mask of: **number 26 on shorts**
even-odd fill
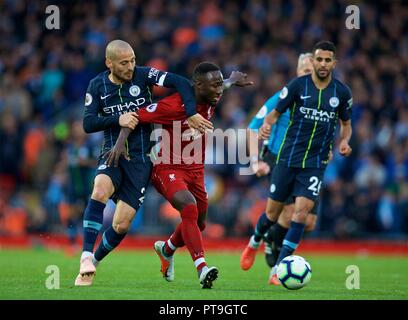
[[[311,184],[308,188],[309,191],[310,189],[313,193],[313,195],[318,196],[320,191],[321,185],[322,182],[320,180],[319,182],[319,178],[315,176],[311,176],[313,177],[310,177],[309,182],[311,182]]]

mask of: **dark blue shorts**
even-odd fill
[[[302,196],[314,201],[316,206],[319,196],[321,185],[325,170],[325,168],[289,168],[278,163],[274,168],[272,173],[270,191],[270,198],[276,201],[283,202],[287,201],[287,198],[291,196],[296,197]],[[316,210],[311,210],[315,213]]]
[[[264,151],[263,154],[263,156],[261,160],[265,162],[269,165],[270,169],[269,178],[269,182],[270,188],[272,185],[272,174],[274,169],[276,165],[276,155],[268,151]],[[294,204],[294,199],[292,195],[289,195],[285,201],[284,200],[285,205]],[[270,193],[270,198],[272,198],[271,195]]]
[[[106,166],[104,158],[100,158],[98,162],[98,167],[95,175],[104,174],[108,175],[111,179],[114,185],[115,191],[111,198],[116,203],[119,199],[132,207],[137,211],[143,203],[145,191],[151,178],[152,164],[149,160],[144,163],[138,162],[131,160],[129,161],[121,157],[119,161],[119,167],[110,167]]]

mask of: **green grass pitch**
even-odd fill
[[[345,300],[374,299],[408,299],[408,257],[353,256],[303,255],[310,263],[313,271],[311,282],[301,290],[289,291],[282,287],[275,287],[267,284],[269,270],[264,261],[263,255],[259,254],[255,263],[251,270],[244,272],[239,267],[240,252],[209,251],[206,256],[206,261],[220,269],[220,276],[211,290],[204,290],[200,288],[194,266],[187,251],[183,250],[176,253],[175,264],[176,280],[171,283],[165,282],[159,271],[159,260],[154,251],[116,251],[111,254],[99,265],[93,287],[74,287],[73,283],[79,268],[79,257],[69,257],[59,250],[51,251],[42,249],[22,250],[7,250],[0,250],[0,299],[36,300],[51,299],[99,299],[184,300],[275,300],[286,299],[330,300],[339,299]],[[350,274],[345,271],[348,265],[358,266],[360,274],[360,289],[350,290],[346,288],[346,281]],[[60,273],[60,289],[47,289],[46,284],[47,279],[51,274],[45,272],[49,265],[56,265]]]

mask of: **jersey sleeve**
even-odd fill
[[[147,81],[149,85],[163,86],[168,88],[172,88],[176,89],[181,96],[185,107],[185,113],[188,117],[193,115],[197,113],[196,108],[196,103],[194,95],[194,91],[190,81],[186,78],[173,73],[168,72],[164,72],[154,68],[147,68],[146,72],[147,74]]]
[[[280,91],[276,93],[265,102],[265,104],[261,107],[257,113],[252,119],[248,126],[248,129],[251,129],[257,132],[260,127],[262,126],[264,119],[266,116],[268,114],[275,108],[279,100],[279,97]]]
[[[281,114],[285,112],[291,107],[295,101],[297,93],[298,83],[298,79],[296,78],[291,81],[287,86],[283,87],[279,95],[279,100],[277,104],[276,109]]]
[[[344,121],[346,121],[350,120],[351,116],[353,100],[351,91],[349,87],[345,86],[345,89],[342,98],[341,98],[338,112],[339,114],[339,118]]]
[[[108,116],[100,116],[100,102],[97,89],[94,80],[91,80],[86,92],[85,98],[84,109],[83,128],[86,133],[91,133],[95,132],[102,131],[111,127],[119,126],[119,119],[120,115]]]
[[[184,109],[181,102],[182,101],[171,96],[163,99],[155,103],[149,105],[145,108],[143,108],[137,111],[139,121],[143,123],[170,124],[174,121],[183,120],[187,119]]]

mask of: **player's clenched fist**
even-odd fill
[[[139,121],[137,117],[137,116],[136,112],[130,112],[124,114],[119,117],[119,125],[122,127],[126,127],[131,129],[134,130]]]
[[[270,172],[270,168],[268,164],[266,162],[262,161],[259,161],[251,165],[252,169],[258,178],[266,175]]]
[[[346,140],[342,140],[340,143],[339,147],[339,151],[341,155],[346,157],[350,155],[352,152],[352,148],[351,148]]]
[[[271,125],[267,124],[268,123],[263,123],[259,130],[259,139],[265,140],[269,139],[269,137],[271,133]]]

